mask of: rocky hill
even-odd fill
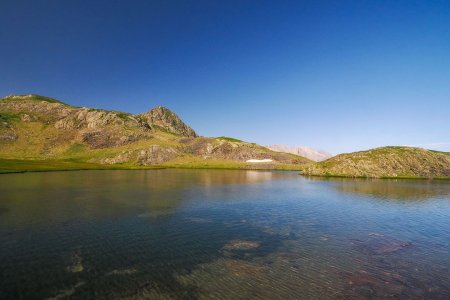
[[[369,150],[345,154],[341,154],[319,163],[312,164],[305,168],[303,173],[308,175],[329,176],[366,177],[380,178],[385,177],[424,177],[428,178],[439,177],[446,177],[450,176],[450,153],[428,150],[420,148],[406,147],[383,147]]]
[[[8,159],[57,160],[66,160],[107,164],[183,166],[189,167],[204,166],[214,166],[248,168],[281,168],[287,165],[296,170],[312,161],[301,156],[275,152],[258,145],[224,137],[218,138],[199,137],[195,131],[187,125],[174,113],[166,108],[159,106],[145,113],[135,115],[128,113],[81,107],[75,107],[54,99],[37,95],[15,95],[0,99],[0,158]],[[269,159],[273,161],[268,164],[253,164],[245,162],[251,159]]]
[[[162,106],[158,106],[145,113],[138,115],[138,117],[144,119],[147,124],[152,124],[152,126],[157,126],[170,132],[181,135],[189,137],[197,137],[197,135],[193,129],[188,126],[174,113],[168,109]]]
[[[277,145],[271,145],[266,147],[274,151],[281,152],[290,153],[302,156],[314,161],[322,161],[327,159],[333,156],[333,155],[329,153],[324,151],[320,151],[309,147],[299,146]]]

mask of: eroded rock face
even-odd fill
[[[116,132],[109,130],[98,130],[96,131],[89,131],[82,134],[82,141],[90,146],[91,148],[96,149],[115,147],[125,145],[139,140],[144,137],[139,134],[132,132]]]
[[[59,129],[78,129],[82,128],[97,129],[103,128],[107,126],[123,126],[127,122],[116,113],[98,110],[93,110],[85,108],[76,110],[72,111],[69,115],[59,120],[55,123],[55,127]],[[131,126],[138,126],[138,122],[131,118],[127,118]]]
[[[161,106],[159,106],[146,113],[139,115],[140,116],[147,121],[147,123],[151,125],[155,125],[172,133],[188,137],[197,137],[197,135],[193,129],[188,126],[174,113],[168,109]]]
[[[35,116],[31,116],[27,114],[22,114],[20,117],[23,122],[33,122],[38,120],[39,119]]]
[[[156,165],[161,164],[177,157],[179,153],[177,149],[170,147],[164,147],[157,145],[152,145],[151,147],[145,150],[140,151],[137,158],[137,162],[141,165]]]
[[[0,141],[5,142],[12,142],[19,138],[18,137],[17,133],[15,131],[13,126],[7,122],[0,119]]]
[[[246,145],[224,141],[216,142],[206,139],[197,139],[192,142],[188,147],[188,151],[192,154],[201,156],[205,158],[227,159],[244,161],[248,159],[254,158],[257,153],[250,147],[246,147]]]
[[[124,151],[118,155],[111,157],[102,158],[99,162],[105,164],[112,164],[125,163],[130,161],[132,156],[132,152],[130,151]]]

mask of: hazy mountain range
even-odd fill
[[[305,157],[314,161],[322,161],[327,159],[333,156],[333,155],[327,152],[314,149],[309,147],[301,146],[276,145],[271,145],[266,147],[274,151],[281,152],[290,153],[298,155]]]

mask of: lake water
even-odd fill
[[[199,170],[167,170],[138,171],[92,171],[36,173],[0,175],[0,299],[140,299],[212,299],[376,299],[381,298],[408,299],[450,299],[450,181],[319,179],[305,178],[294,172]]]

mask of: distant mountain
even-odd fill
[[[280,152],[291,153],[297,155],[299,155],[305,157],[314,161],[322,161],[327,159],[333,156],[333,155],[324,151],[315,150],[315,149],[307,147],[300,146],[296,147],[297,146],[279,145],[272,145],[267,147],[268,148],[274,151]]]
[[[367,177],[377,178],[386,177],[424,177],[428,178],[439,177],[446,177],[450,176],[450,153],[410,147],[382,147],[369,150],[338,155],[327,160],[307,166],[303,173],[311,175],[328,176]]]
[[[275,152],[261,146],[226,137],[214,138],[200,137],[192,128],[187,125],[173,112],[166,108],[159,106],[141,114],[133,114],[122,112],[73,106],[54,99],[37,95],[15,95],[0,99],[0,159],[64,160],[105,164],[136,165],[157,165],[175,167],[218,167],[249,168],[290,168],[297,169],[312,162],[308,159],[297,155]],[[258,164],[246,163],[247,160],[271,161],[270,163]]]

